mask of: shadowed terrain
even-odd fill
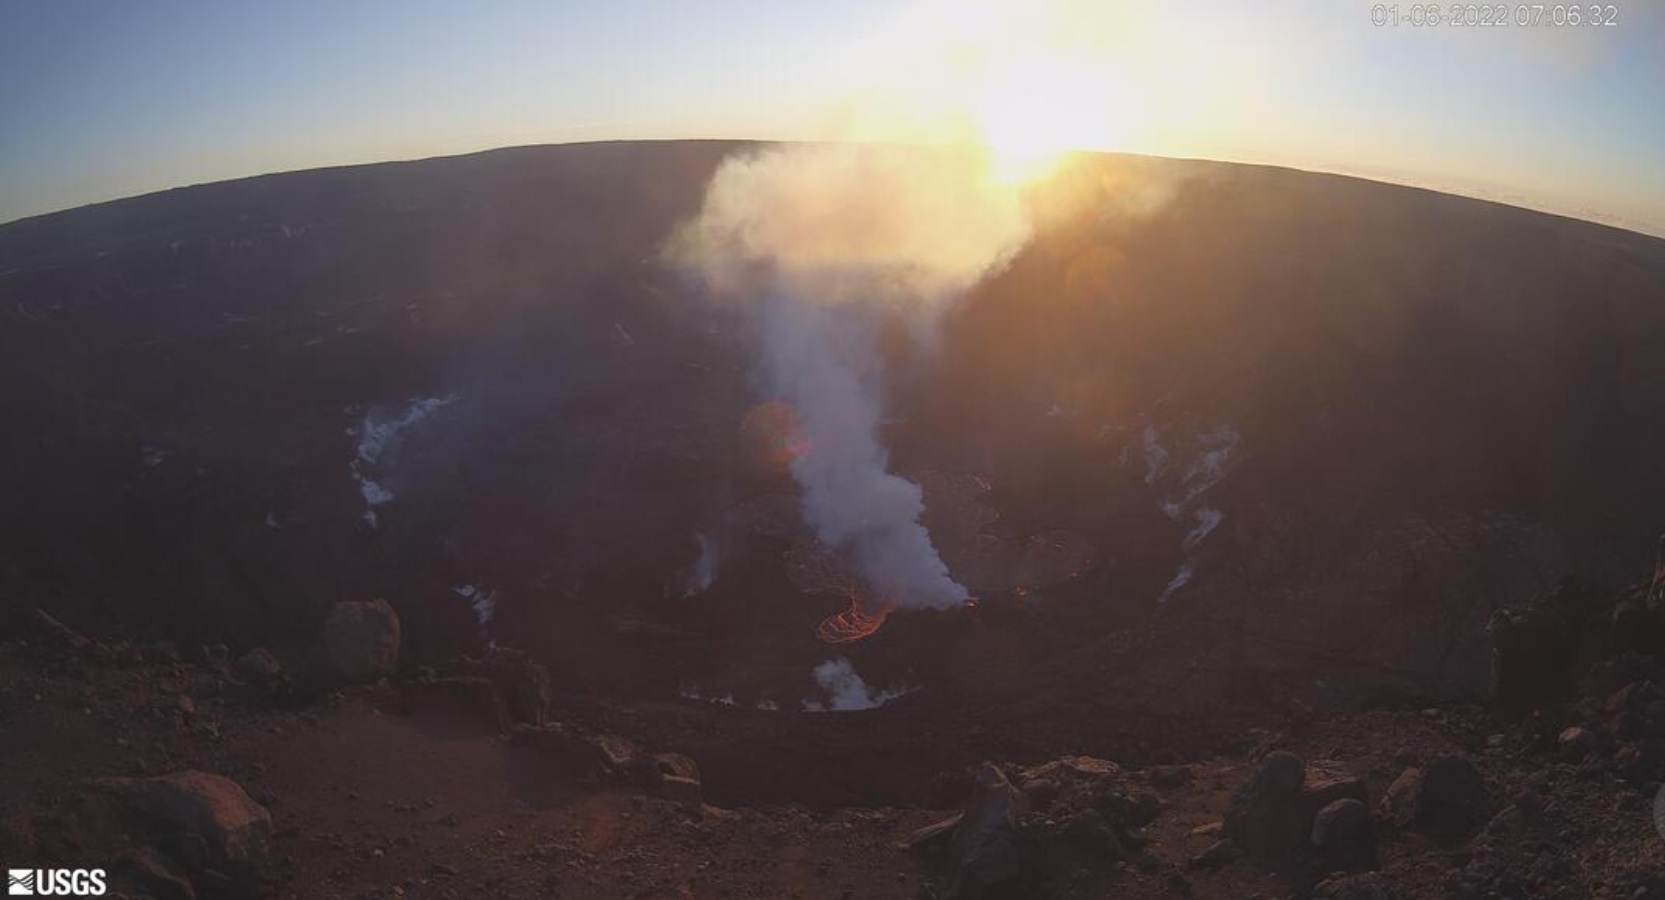
[[[915,896],[912,863],[891,874],[891,843],[975,794],[969,766],[1005,760],[1007,775],[1030,794],[1058,787],[1016,767],[1087,752],[1139,771],[1127,778],[1088,766],[1099,790],[1163,790],[1165,819],[1122,810],[1113,820],[1125,848],[1154,840],[1159,860],[1119,874],[1089,864],[1084,889],[1175,890],[1174,861],[1206,849],[1231,787],[1273,747],[1346,760],[1364,780],[1349,789],[1380,796],[1409,758],[1494,749],[1483,769],[1492,786],[1539,785],[1531,755],[1555,752],[1560,726],[1583,722],[1603,735],[1573,739],[1594,767],[1597,750],[1636,788],[1614,796],[1632,808],[1653,781],[1651,687],[1628,688],[1633,719],[1604,724],[1600,691],[1646,681],[1637,662],[1606,663],[1582,704],[1536,716],[1516,731],[1469,704],[1496,688],[1488,620],[1527,622],[1517,646],[1588,663],[1618,653],[1603,608],[1544,598],[1611,597],[1652,565],[1665,492],[1665,241],[1428,190],[1271,168],[1119,156],[1078,156],[1029,197],[1036,236],[1004,270],[991,275],[946,315],[934,347],[906,339],[900,326],[883,340],[891,466],[924,490],[925,526],[974,609],[895,614],[866,641],[832,648],[815,640],[815,624],[847,604],[848,572],[802,526],[795,487],[776,457],[784,443],[754,372],[757,334],[662,261],[661,242],[700,206],[705,183],[725,155],[748,148],[710,141],[521,148],[402,164],[321,170],[187,188],[0,226],[0,603],[19,613],[4,654],[7,708],[54,736],[43,747],[80,747],[89,726],[120,734],[119,751],[75,750],[81,771],[125,775],[148,761],[228,770],[300,812],[282,813],[278,836],[349,882],[382,849],[438,872],[434,896],[457,874],[432,828],[410,829],[412,811],[482,848],[477,889],[536,896],[544,881],[513,860],[554,855],[597,897],[636,891],[631,853],[674,865],[648,871],[669,886],[705,846],[721,870],[713,888],[839,896],[816,854],[842,853],[866,894]],[[303,689],[250,708],[225,660],[268,646],[298,673],[338,601],[387,597],[403,626],[398,688]],[[706,801],[748,812],[680,833],[676,809],[595,791],[587,764],[553,770],[536,753],[590,746],[564,729],[624,737],[696,759]],[[425,691],[497,691],[445,668],[457,655],[523,649],[548,670],[554,726],[540,712],[500,747],[495,728],[383,719]],[[388,808],[366,844],[339,804],[349,782]],[[1201,896],[1239,896],[1278,883],[1246,863],[1229,868]],[[1394,845],[1402,876],[1442,885],[1417,839]],[[787,844],[768,874],[734,874],[760,834]],[[411,791],[436,771],[466,769],[484,794]],[[1565,815],[1598,832],[1605,787],[1568,800]],[[53,782],[54,750],[33,751],[17,770],[41,791]],[[303,892],[323,870],[289,864],[269,878]],[[20,616],[37,606],[100,640]],[[322,816],[332,831],[283,824],[284,815]],[[1198,765],[1165,787],[1163,764]],[[805,709],[885,706],[856,716]],[[392,766],[386,777],[357,782],[359,769]]]

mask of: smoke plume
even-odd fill
[[[953,580],[918,519],[924,507],[920,487],[888,471],[888,455],[875,434],[883,409],[883,371],[874,336],[887,319],[905,322],[916,339],[929,342],[942,311],[982,278],[1005,265],[1031,234],[1017,189],[993,177],[985,157],[973,149],[929,149],[855,145],[806,145],[771,149],[729,157],[712,177],[700,214],[680,228],[668,247],[671,258],[702,275],[713,294],[742,304],[758,318],[762,340],[760,370],[769,390],[794,407],[807,450],[792,462],[791,471],[802,490],[803,516],[824,544],[845,553],[873,589],[900,607],[943,608],[962,603],[968,592]]]

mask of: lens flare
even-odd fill
[[[802,431],[795,413],[789,405],[776,399],[755,406],[743,417],[740,428],[740,439],[743,457],[755,468],[772,474],[785,473],[793,461],[809,452],[809,444]]]

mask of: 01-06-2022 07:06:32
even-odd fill
[[[1616,4],[1565,5],[1523,4],[1378,4],[1371,6],[1371,23],[1379,28],[1406,25],[1417,27],[1451,26],[1456,27],[1611,27],[1619,23],[1619,10]]]

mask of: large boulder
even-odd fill
[[[1426,767],[1406,769],[1390,786],[1382,802],[1382,814],[1387,821],[1404,830],[1425,834],[1444,844],[1456,844],[1466,839],[1487,822],[1492,811],[1490,797],[1481,775],[1471,762],[1461,757],[1447,756],[1434,759]]]
[[[1342,801],[1351,801],[1367,812],[1367,793],[1362,781],[1339,762],[1323,759],[1306,762],[1291,753],[1280,751],[1266,755],[1248,781],[1235,792],[1224,824],[1227,835],[1250,857],[1280,868],[1317,853],[1319,863],[1340,868],[1358,868],[1365,864],[1354,850],[1360,839],[1356,832],[1356,813],[1351,806],[1336,807]],[[1318,821],[1326,809],[1330,816],[1320,829]]]
[[[397,614],[384,599],[371,601],[338,602],[327,617],[319,637],[321,660],[326,676],[339,683],[361,683],[392,675],[397,668],[400,639],[400,623]]]
[[[1567,699],[1574,694],[1575,677],[1585,645],[1592,641],[1601,642],[1598,614],[1611,607],[1609,596],[1588,589],[1569,579],[1523,608],[1505,608],[1494,612],[1486,627],[1493,651],[1491,691],[1496,709],[1506,717],[1519,718],[1546,704]]]
[[[994,765],[985,765],[978,773],[980,793],[957,823],[948,849],[949,877],[945,896],[954,900],[989,900],[1010,895],[1018,883],[1022,872],[1017,819],[1025,812],[1025,797]]]
[[[551,683],[547,669],[522,650],[499,648],[485,661],[486,674],[496,686],[514,723],[541,724],[546,720],[551,702]]]
[[[477,676],[439,676],[426,673],[399,682],[400,708],[405,714],[436,713],[464,722],[473,722],[499,732],[507,733],[513,728],[508,712],[493,683],[488,678]]]
[[[509,648],[494,648],[484,659],[463,657],[434,666],[438,675],[488,678],[494,688],[511,725],[543,725],[547,719],[551,701],[551,682],[546,668],[532,659],[525,651]]]
[[[1288,860],[1305,842],[1311,827],[1303,812],[1300,795],[1305,776],[1305,763],[1295,754],[1279,751],[1267,755],[1245,783],[1233,794],[1225,822],[1225,832],[1248,855],[1265,863],[1279,864]]]
[[[212,870],[236,882],[248,882],[256,869],[267,861],[271,824],[269,812],[252,798],[235,782],[222,776],[194,770],[189,770],[151,778],[113,778],[94,783],[113,794],[124,807],[149,824],[157,845],[185,863],[193,874]]]
[[[1355,797],[1344,797],[1322,807],[1315,816],[1311,836],[1311,843],[1323,871],[1354,871],[1372,868],[1376,865],[1376,842],[1371,814],[1366,804]]]

